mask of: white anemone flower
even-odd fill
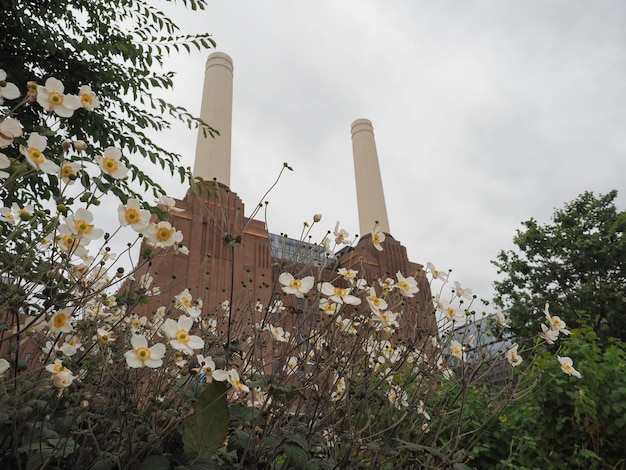
[[[350,295],[351,289],[347,288],[335,287],[331,283],[327,282],[323,282],[320,290],[322,294],[328,296],[330,301],[341,304],[355,305],[359,305],[362,301],[357,296]]]
[[[92,223],[93,219],[93,214],[88,210],[84,208],[78,208],[74,214],[66,217],[65,221],[74,235],[79,238],[84,238],[90,240],[95,240],[102,237],[105,232],[101,229],[96,229]]]
[[[376,224],[372,232],[371,231],[371,236],[374,247],[379,251],[383,251],[383,249],[381,245],[382,243],[385,239],[385,235],[380,228],[378,224]]]
[[[47,79],[44,86],[37,86],[37,102],[41,105],[43,109],[49,112],[53,112],[61,117],[71,117],[76,109],[81,108],[81,101],[76,95],[64,94],[64,86],[61,81],[53,77]]]
[[[352,240],[348,240],[349,234],[346,230],[338,228],[340,224],[338,220],[337,222],[333,233],[335,236],[335,242],[338,246],[339,245],[343,244],[348,245],[352,244]]]
[[[0,152],[0,177],[4,179],[9,177],[11,175],[7,172],[1,170],[5,169],[10,167],[11,163],[10,159],[4,154]]]
[[[170,339],[170,345],[176,350],[181,351],[189,355],[193,355],[195,349],[202,349],[204,346],[204,341],[200,337],[189,333],[193,325],[194,319],[186,316],[182,316],[176,321],[172,319],[167,319],[161,327],[161,331]]]
[[[505,356],[508,361],[511,365],[511,366],[515,367],[519,365],[523,362],[523,360],[520,355],[519,357],[518,350],[518,346],[519,345],[515,344],[505,352]]]
[[[313,276],[307,276],[301,279],[296,279],[291,273],[283,272],[279,277],[279,281],[283,286],[282,288],[285,293],[294,295],[298,298],[302,298],[313,288],[315,280]]]
[[[0,105],[4,104],[3,103],[4,99],[9,99],[9,100],[18,98],[20,96],[20,92],[17,86],[14,84],[6,81],[7,73],[2,69],[0,69],[0,82],[4,81],[5,85],[0,87]]]
[[[55,174],[59,172],[59,166],[44,156],[43,152],[47,145],[47,138],[37,133],[31,133],[27,142],[27,146],[20,146],[20,153],[25,156],[28,163],[34,168],[48,174]]]
[[[181,242],[182,242],[183,236],[182,232],[178,231],[167,221],[162,221],[157,223],[149,223],[144,233],[150,243],[157,248],[163,248],[170,247]]]
[[[126,205],[120,205],[118,208],[118,219],[121,226],[129,226],[134,230],[139,233],[144,231],[150,221],[150,212],[142,208],[139,200],[132,198],[128,200]]]
[[[22,136],[23,134],[22,126],[18,120],[13,118],[6,118],[0,121],[0,148],[5,148],[13,143],[14,138]]]
[[[131,338],[131,344],[133,348],[125,353],[125,358],[128,366],[132,368],[140,368],[144,367],[155,368],[161,367],[163,363],[162,358],[165,356],[166,348],[162,343],[158,343],[148,348],[148,342],[145,336],[139,335],[133,335]]]
[[[217,370],[213,371],[213,379],[220,382],[227,381],[236,391],[240,392],[249,393],[249,388],[242,382],[238,373],[235,369],[231,369],[231,370],[227,372],[223,370]]]
[[[103,173],[108,175],[115,179],[122,179],[126,177],[128,173],[128,168],[120,161],[121,155],[121,150],[111,146],[106,148],[102,155],[95,158],[96,163],[98,163]]]
[[[573,362],[571,358],[567,357],[562,357],[557,355],[557,358],[561,366],[562,371],[569,375],[574,376],[581,379],[581,375],[573,366]]]
[[[92,111],[100,105],[100,101],[96,96],[89,85],[83,85],[79,88],[78,97],[79,97],[81,106],[88,111]]]
[[[396,275],[398,282],[394,286],[399,289],[400,293],[405,297],[410,298],[420,291],[417,286],[417,282],[415,278],[411,276],[404,277],[401,272],[397,272]]]
[[[76,162],[72,162],[64,161],[60,169],[60,176],[64,184],[73,184],[77,176],[78,171],[81,169],[81,164]]]

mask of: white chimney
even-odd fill
[[[377,221],[380,228],[383,232],[389,233],[389,226],[377,154],[372,124],[368,119],[358,119],[352,123],[351,131],[358,205],[360,231],[362,236],[371,232]]]
[[[206,123],[219,132],[219,136],[212,137],[208,134],[205,136],[201,128],[198,132],[196,153],[193,171],[194,176],[199,176],[206,180],[210,181],[214,179],[230,188],[231,145],[232,117],[233,82],[233,65],[232,60],[226,53],[216,52],[210,55],[206,63],[204,84],[201,111],[201,117]]]

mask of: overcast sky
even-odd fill
[[[626,3],[605,1],[370,1],[248,1],[211,1],[207,11],[171,13],[185,32],[211,32],[219,50],[230,55],[234,63],[234,90],[231,188],[245,201],[247,216],[273,181],[286,160],[292,167],[269,196],[269,231],[299,237],[302,222],[321,212],[324,217],[313,239],[318,242],[337,220],[352,234],[359,232],[350,131],[351,122],[361,117],[373,123],[392,236],[406,245],[410,259],[424,264],[430,260],[440,269],[453,269],[453,277],[482,297],[491,297],[496,270],[490,263],[501,249],[512,248],[512,239],[521,222],[532,217],[547,223],[553,211],[586,190],[603,193],[619,189],[618,207],[626,207],[626,90]],[[206,53],[183,54],[166,65],[178,72],[175,91],[165,97],[199,115]],[[196,135],[184,127],[158,138],[184,155],[185,165],[193,165]],[[183,197],[186,188],[168,185],[172,196]]]

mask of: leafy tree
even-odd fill
[[[566,375],[560,370],[557,360],[545,349],[524,372],[524,381],[537,383],[533,391],[508,404],[494,426],[483,440],[470,449],[471,466],[475,468],[553,469],[570,468],[603,469],[624,468],[625,462],[623,445],[626,439],[626,344],[616,339],[601,349],[598,336],[589,326],[573,330],[571,335],[559,349],[559,354],[572,358],[581,375],[580,379]]]
[[[4,69],[10,82],[17,84],[24,95],[26,82],[33,81],[42,85],[48,77],[54,77],[63,83],[67,92],[75,94],[81,85],[90,85],[102,104],[94,113],[76,113],[70,118],[64,119],[62,126],[67,135],[83,140],[90,144],[83,159],[91,158],[110,145],[123,150],[122,162],[130,169],[130,179],[114,185],[106,179],[101,183],[103,192],[113,191],[123,202],[138,189],[130,183],[136,181],[146,190],[162,193],[161,188],[146,174],[146,162],[136,163],[139,155],[173,174],[178,173],[182,181],[189,176],[187,169],[177,165],[180,156],[174,151],[164,149],[150,139],[149,132],[168,128],[172,119],[184,120],[190,127],[203,123],[183,109],[155,96],[154,90],[172,88],[174,72],[157,70],[166,55],[175,51],[211,48],[215,43],[208,34],[181,35],[178,26],[150,2],[134,0],[1,0],[0,45],[0,69]],[[56,176],[42,177],[36,173],[20,191],[4,191],[0,193],[6,207],[13,202],[38,204],[40,200],[59,199],[59,191]],[[27,130],[36,129],[41,135],[52,136],[49,128],[59,125],[52,115],[47,116],[47,128],[37,127],[47,113],[39,106],[27,103],[16,110],[15,116]],[[47,153],[58,159],[63,153],[60,147],[62,137],[48,142]],[[183,5],[193,10],[206,8],[207,0],[182,0]],[[90,175],[82,174],[81,182],[85,188],[89,187]],[[14,149],[7,149],[10,157],[20,159],[19,153]],[[214,131],[206,125],[208,134]]]
[[[537,321],[542,319],[545,302],[549,302],[551,315],[557,315],[573,328],[588,322],[604,343],[612,336],[626,341],[626,238],[623,234],[626,227],[626,212],[619,212],[613,203],[618,193],[612,190],[609,194],[596,196],[589,191],[554,212],[551,223],[542,225],[532,218],[523,223],[524,229],[518,230],[514,240],[517,250],[501,251],[493,263],[504,276],[503,280],[495,282],[497,304],[509,311],[512,326],[517,335],[528,336],[536,334]]]

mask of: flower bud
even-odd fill
[[[315,214],[313,218],[313,221],[316,223],[320,222],[322,218],[322,214]]]
[[[74,142],[74,148],[78,151],[83,151],[87,149],[87,143],[82,140],[78,140]]]
[[[63,389],[68,387],[72,384],[74,377],[69,371],[62,371],[52,375],[52,381],[54,386],[59,389]]]
[[[71,148],[72,144],[73,143],[69,140],[67,139],[63,141],[61,145],[64,150],[68,150]]]

